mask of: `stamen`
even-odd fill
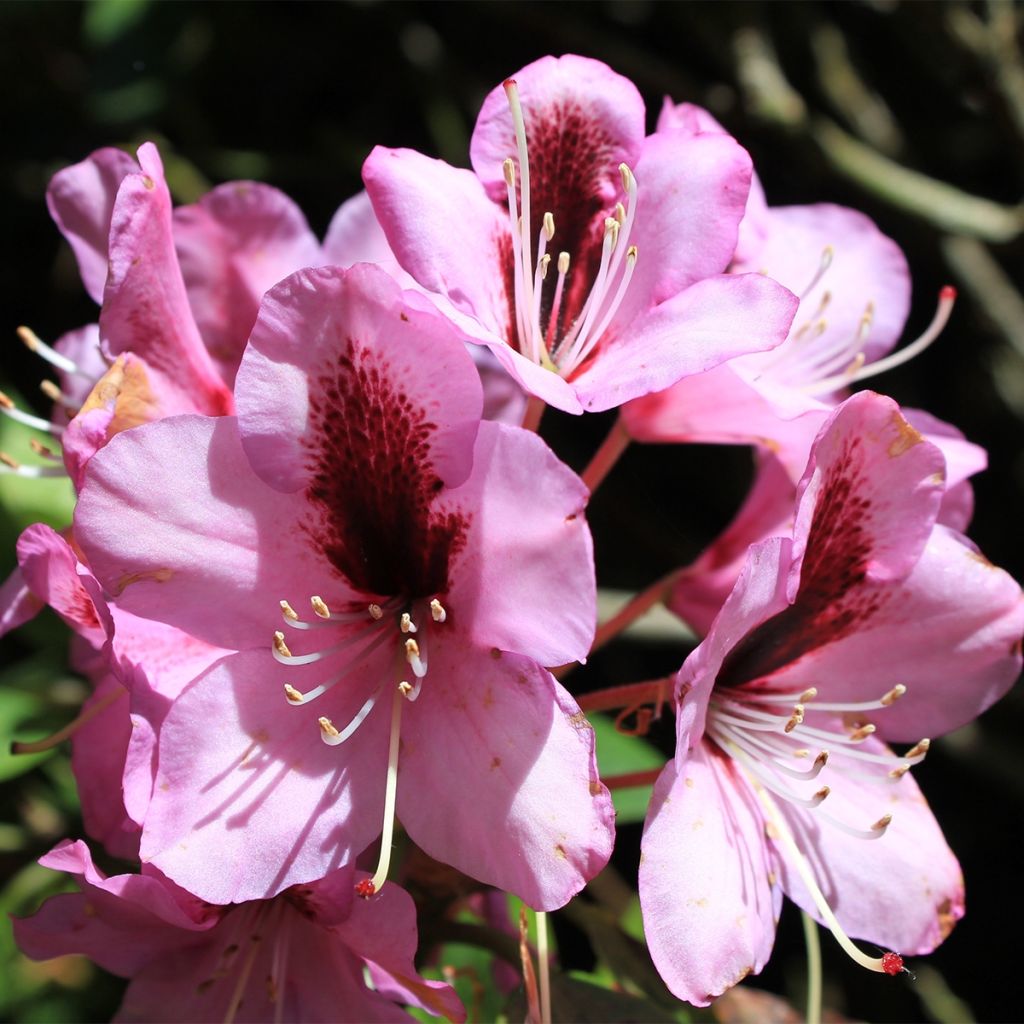
[[[404,680],[398,685],[399,690],[405,698],[411,702],[415,702],[419,695],[422,688],[422,678],[416,676],[413,685]]]
[[[791,716],[784,726],[784,732],[788,734],[794,730],[799,725],[803,723],[805,710],[803,704],[798,704],[794,706]]]
[[[875,732],[876,728],[873,723],[867,723],[851,731],[849,738],[852,742],[856,743],[864,740]]]
[[[896,973],[892,968],[897,959],[902,968],[902,963],[897,954],[888,953],[880,958],[872,958],[859,949],[846,934],[821,891],[817,883],[810,865],[800,850],[770,796],[755,783],[754,789],[765,810],[767,819],[774,828],[773,838],[782,843],[824,922],[845,952],[858,964],[872,971],[891,974]]]
[[[59,459],[60,457],[50,448],[34,438],[29,438],[29,445],[33,452],[45,458],[52,459]]]
[[[446,610],[437,598],[431,600],[430,605],[431,615],[434,622],[443,623],[446,621],[447,614]]]
[[[310,600],[311,606],[314,614],[323,619],[329,619],[331,615],[329,608],[320,596],[313,596]]]
[[[402,613],[400,621],[400,629],[403,634],[414,633],[417,631],[417,627],[413,622],[410,613]]]
[[[298,704],[304,704],[313,701],[332,688],[358,668],[383,644],[390,638],[387,632],[379,632],[372,641],[350,661],[345,665],[341,671],[327,681],[304,693],[285,683],[286,696],[291,703]],[[357,640],[366,636],[365,632],[353,638]],[[299,659],[294,659],[291,664],[300,664]],[[338,646],[349,646],[348,642]]]
[[[20,410],[9,396],[0,390],[0,413],[15,421],[32,428],[58,436],[63,433],[64,428],[53,424],[47,420],[29,413]]]
[[[273,638],[273,644],[275,653],[279,658],[284,659],[291,660],[293,656],[285,641],[284,634],[279,631],[275,631]]]
[[[16,331],[19,338],[29,350],[60,370],[66,373],[81,376],[86,376],[73,361],[61,354],[41,340],[28,326],[19,326]]]
[[[942,332],[949,320],[956,298],[956,290],[951,286],[945,286],[940,291],[938,306],[932,321],[921,335],[914,341],[886,357],[865,366],[859,370],[848,380],[833,378],[815,383],[815,391],[833,390],[851,381],[859,382],[888,371],[911,360],[931,345]]]
[[[318,719],[321,730],[321,738],[327,745],[334,746],[342,744],[355,733],[372,710],[381,692],[381,686],[367,699],[343,730],[338,730],[329,718],[323,717]]]
[[[922,760],[930,748],[930,739],[924,738],[903,755],[904,759],[911,761],[918,759]]]
[[[48,398],[56,403],[67,403],[67,398],[54,382],[47,380],[42,380],[39,386],[42,393]]]
[[[280,602],[281,611],[284,618],[292,622],[298,621],[299,617],[297,613],[289,603],[288,601],[282,599]]]
[[[383,618],[384,611],[379,604],[372,603],[367,607],[371,618],[378,621]]]
[[[814,709],[818,711],[829,711],[848,712],[876,710],[890,706],[907,693],[907,688],[902,684],[897,684],[877,700],[861,702],[815,702]]]
[[[54,465],[46,466],[22,465],[5,453],[0,453],[0,474],[15,475],[26,478],[52,478],[68,476],[64,466]]]
[[[545,337],[545,346],[550,353],[553,349],[566,277],[570,264],[570,256],[568,252],[563,251],[559,253],[557,264],[558,275]]]
[[[409,638],[405,643],[405,651],[406,659],[415,674],[418,678],[423,678],[426,674],[427,670],[427,666],[425,658],[421,653],[421,648],[415,639]]]
[[[801,302],[821,280],[824,275],[831,265],[834,257],[834,248],[830,245],[826,245],[822,251],[820,262],[818,267],[810,281],[799,295]]]
[[[356,895],[361,898],[368,899],[375,895],[376,889],[371,879],[361,879],[354,887]]]

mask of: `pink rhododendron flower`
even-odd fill
[[[676,756],[658,779],[645,827],[640,892],[648,943],[659,971],[676,995],[701,1005],[765,963],[771,950],[781,890],[835,933],[850,954],[875,970],[894,970],[897,959],[873,960],[855,948],[846,933],[906,953],[926,953],[941,941],[963,911],[961,873],[908,770],[924,757],[930,738],[977,716],[1006,690],[1019,672],[1024,610],[1019,587],[958,535],[934,522],[943,492],[943,457],[908,424],[892,401],[865,391],[842,404],[818,436],[800,491],[792,534],[753,545],[738,581],[704,641],[686,661],[675,682],[678,707]],[[914,743],[900,756],[882,740]]]
[[[741,353],[771,348],[784,338],[796,306],[792,294],[760,275],[723,276],[735,247],[750,180],[749,156],[724,134],[645,133],[643,101],[633,85],[600,62],[572,55],[539,59],[487,95],[469,147],[473,171],[459,170],[410,150],[375,149],[364,166],[364,181],[390,246],[402,267],[432,295],[470,340],[486,345],[527,392],[565,411],[602,410],[663,387]]]
[[[73,630],[72,665],[93,682],[94,688],[77,719],[57,735],[72,736],[72,767],[77,780],[86,830],[117,857],[137,857],[139,833],[152,792],[157,736],[164,714],[188,683],[228,652],[164,624],[134,616],[104,599],[100,586],[63,537],[40,523],[23,532],[18,544],[19,574],[39,605],[49,605]]]
[[[241,653],[219,662],[176,700],[160,727],[157,779],[143,829],[142,855],[189,890],[218,903],[269,896],[352,858],[385,829],[377,885],[386,870],[394,808],[411,837],[430,855],[542,907],[560,906],[606,863],[612,840],[612,804],[596,776],[592,732],[568,695],[541,666],[584,658],[594,629],[595,597],[590,536],[582,515],[587,491],[534,434],[480,420],[481,388],[475,368],[448,322],[370,265],[299,272],[266,296],[235,386],[240,419],[174,418],[121,434],[94,459],[76,513],[76,536],[95,574],[123,608]]]
[[[902,251],[861,212],[831,204],[769,208],[755,174],[731,269],[735,273],[766,273],[800,297],[800,304],[786,341],[769,352],[753,351],[735,357],[705,373],[688,377],[663,392],[642,398],[624,407],[624,423],[631,436],[640,441],[682,441],[757,444],[771,448],[787,467],[795,483],[800,478],[813,440],[843,389],[909,360],[938,336],[952,310],[954,290],[944,289],[935,319],[920,338],[893,354],[904,327],[910,300],[909,272]],[[693,138],[723,134],[723,129],[704,111],[686,103],[675,107],[667,102],[659,120],[659,131]],[[935,437],[950,461],[971,466],[964,476],[984,468],[983,453],[934,419]]]
[[[412,963],[416,945],[415,911],[410,896],[393,884],[385,885],[373,908],[353,898],[353,870],[344,867],[311,884],[292,887],[273,899],[223,907],[206,904],[145,865],[139,875],[106,876],[94,866],[85,843],[65,841],[39,861],[44,866],[76,876],[81,892],[54,896],[33,916],[13,922],[17,943],[31,958],[40,959],[81,952],[112,972],[131,979],[116,1021],[323,1021],[404,1021],[414,1019],[395,1003],[404,1003],[457,1022],[465,1021],[465,1009],[447,984],[421,979]]]

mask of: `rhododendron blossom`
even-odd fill
[[[770,208],[755,174],[731,267],[732,273],[762,273],[777,281],[799,296],[800,304],[785,342],[768,352],[754,351],[734,357],[703,374],[688,377],[660,393],[639,399],[624,408],[624,424],[635,440],[739,443],[768,445],[787,466],[795,483],[800,478],[812,441],[843,390],[912,359],[939,336],[950,316],[956,293],[951,287],[942,290],[934,320],[918,338],[894,352],[910,309],[910,275],[901,249],[860,212],[828,203]],[[666,104],[659,120],[659,132],[697,138],[722,134],[724,130],[704,111],[689,104]],[[936,440],[950,459],[972,467],[966,475],[985,466],[976,449],[949,434],[948,428],[939,423]]]
[[[385,886],[372,909],[353,897],[353,870],[344,867],[310,884],[292,887],[273,899],[223,907],[211,906],[175,885],[152,868],[143,867],[143,874],[106,876],[94,866],[84,842],[64,842],[40,860],[43,866],[75,875],[82,892],[52,897],[33,917],[15,921],[15,934],[22,949],[37,959],[82,952],[112,972],[132,979],[116,1019],[128,1021],[412,1021],[396,1002],[411,1005],[456,1022],[465,1021],[465,1010],[449,985],[420,978],[412,964],[416,943],[415,911],[408,895],[392,883]]]
[[[962,883],[958,867],[908,771],[926,754],[930,738],[968,721],[1000,696],[1019,673],[1024,608],[1019,587],[947,528],[934,525],[943,489],[943,458],[905,421],[892,401],[866,391],[850,399],[830,418],[815,444],[799,498],[792,535],[754,544],[734,589],[702,642],[677,675],[677,754],[658,780],[645,827],[640,892],[649,947],[662,976],[678,996],[701,1005],[765,963],[771,950],[781,890],[832,930],[854,959],[877,970],[890,970],[898,961],[870,958],[851,943],[847,933],[907,954],[931,951],[962,913]],[[901,755],[890,750],[881,739],[912,743]]]
[[[141,854],[190,890],[217,903],[269,896],[357,854],[385,829],[375,887],[386,873],[395,810],[411,837],[430,854],[543,907],[563,904],[602,866],[610,850],[612,810],[596,774],[592,735],[571,699],[541,666],[584,658],[594,629],[594,579],[583,486],[532,433],[480,421],[481,389],[473,363],[446,320],[412,303],[382,271],[362,267],[300,272],[270,291],[264,302],[235,386],[240,419],[176,418],[120,435],[93,461],[76,515],[76,537],[98,577],[124,608],[242,652],[219,663],[178,698],[160,727],[156,786],[145,824]],[[508,849],[492,841],[498,829],[517,837]],[[524,515],[522,494],[536,494]]]
[[[409,150],[375,150],[364,165],[364,181],[395,257],[472,340],[488,346],[526,391],[568,412],[605,410],[744,352],[769,349],[784,338],[796,306],[792,294],[760,275],[723,276],[735,246],[750,179],[749,157],[725,135],[644,134],[644,104],[633,84],[597,61],[573,56],[537,60],[487,95],[469,147],[473,171],[458,170]]]

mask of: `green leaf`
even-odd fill
[[[553,974],[551,980],[552,1019],[556,1022],[576,1022],[580,1024],[673,1024],[686,1019],[641,997],[610,989],[583,979],[594,977],[575,972],[573,975]],[[509,1020],[524,1020],[526,1012],[525,991],[521,988],[512,994],[506,1007],[506,1014]]]
[[[595,730],[596,746],[600,775],[605,777],[663,767],[666,761],[665,756],[643,738],[622,733],[617,730],[613,719],[604,715],[592,715],[590,720]],[[653,787],[653,785],[613,789],[612,794],[618,823],[627,824],[643,822]]]

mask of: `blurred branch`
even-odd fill
[[[1024,205],[1007,206],[973,195],[900,164],[853,137],[828,118],[810,116],[802,98],[787,81],[771,42],[759,28],[748,26],[735,33],[734,42],[738,77],[751,113],[768,122],[812,138],[835,170],[868,192],[944,231],[993,242],[1007,242],[1024,231]]]
[[[1010,0],[990,0],[986,7],[988,19],[983,21],[968,5],[958,4],[949,8],[945,19],[951,36],[970,52],[992,77],[1007,106],[1019,136],[1024,139],[1024,63],[1017,40],[1019,26],[1016,10]]]
[[[903,149],[902,133],[892,113],[882,98],[868,87],[852,62],[843,34],[832,24],[824,23],[815,28],[811,36],[811,45],[817,64],[819,82],[831,102],[859,136],[882,153],[893,157]]]
[[[958,280],[970,293],[976,304],[995,325],[1016,351],[1024,358],[1024,299],[1009,277],[992,255],[987,246],[976,239],[950,236],[942,239],[941,246],[945,258]]]

